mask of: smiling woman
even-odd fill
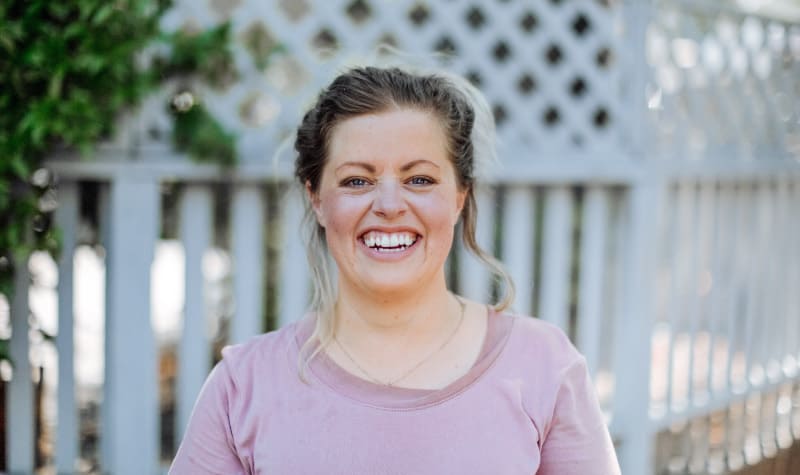
[[[247,473],[440,474],[444,473],[615,474],[620,472],[583,359],[559,329],[538,320],[505,312],[513,296],[513,286],[500,265],[476,245],[474,181],[476,139],[491,120],[481,115],[480,96],[463,80],[442,75],[417,75],[398,69],[362,68],[345,72],[323,91],[298,128],[296,174],[308,197],[309,260],[316,283],[311,312],[299,322],[222,351],[224,356],[206,382],[171,470],[174,474]],[[460,219],[464,244],[506,282],[504,299],[492,305],[465,300],[447,289],[444,267]],[[329,255],[335,263],[335,271],[328,268]]]

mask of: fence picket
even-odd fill
[[[763,283],[765,275],[765,267],[764,258],[765,250],[768,245],[768,234],[766,228],[768,224],[768,203],[765,198],[764,183],[759,181],[751,191],[751,203],[752,217],[750,233],[753,239],[749,261],[751,268],[751,272],[747,287],[748,294],[745,356],[746,360],[745,369],[745,379],[748,387],[762,385],[763,381],[762,348],[761,343],[765,336],[764,329],[761,324],[763,304]]]
[[[158,185],[154,180],[132,175],[116,177],[110,187],[108,210],[110,221],[108,225],[109,233],[107,265],[106,353],[103,431],[104,450],[103,469],[118,475],[156,473],[158,453],[158,398],[156,364],[157,351],[150,319],[150,289],[151,265],[157,236],[160,210]]]
[[[8,458],[7,466],[10,473],[34,473],[34,431],[35,423],[33,402],[34,398],[32,368],[29,356],[30,343],[29,338],[29,317],[28,292],[30,280],[30,274],[27,261],[16,263],[14,279],[14,294],[10,300],[11,322],[13,330],[9,347],[9,354],[15,365],[12,378],[7,387],[7,396],[5,412],[7,418],[6,433],[7,454]]]
[[[492,285],[492,280],[489,270],[474,256],[464,248],[463,243],[459,241],[457,247],[459,254],[460,271],[458,276],[460,293],[467,298],[483,302],[490,301]],[[487,187],[478,187],[475,192],[478,213],[475,232],[478,245],[490,255],[495,255],[493,242],[495,218],[495,201],[496,197],[494,189]]]
[[[607,190],[597,186],[589,186],[585,192],[583,209],[580,257],[580,272],[578,306],[578,348],[584,353],[591,374],[596,375],[600,354],[603,300],[602,290],[604,281],[605,254],[607,234],[608,213]]]
[[[785,289],[800,289],[800,221],[796,217],[796,210],[800,209],[800,180],[794,180],[786,189],[786,200],[785,213],[782,218],[787,225],[787,232],[785,238],[787,244],[785,266],[787,277]],[[800,309],[800,296],[797,292],[785,291],[785,306],[783,310],[789,323],[789,327],[784,335],[786,348],[785,355],[783,362],[787,376],[794,377],[800,372],[800,318],[798,318],[798,309]]]
[[[78,452],[78,425],[75,380],[74,306],[74,251],[77,243],[79,211],[78,185],[74,182],[67,182],[59,185],[59,205],[55,215],[56,221],[62,232],[62,250],[58,263],[58,332],[56,338],[56,345],[58,353],[58,398],[55,464],[58,473],[70,473],[75,471]]]
[[[545,201],[544,230],[542,250],[542,275],[540,305],[540,318],[555,324],[564,330],[568,330],[568,313],[569,283],[571,240],[570,232],[572,221],[572,198],[569,188],[565,186],[557,186],[547,190]]]
[[[715,210],[715,183],[713,181],[700,184],[697,194],[696,231],[696,252],[694,261],[697,266],[694,270],[693,279],[692,298],[695,308],[695,313],[692,320],[691,331],[692,339],[690,355],[691,368],[690,377],[690,400],[692,404],[699,405],[705,404],[710,399],[710,387],[708,383],[710,378],[712,345],[714,340],[711,334],[712,320],[712,315],[709,296],[713,283],[711,271],[713,230]]]
[[[721,219],[723,206],[721,188],[717,182],[709,184],[709,198],[713,203],[709,219],[707,259],[708,291],[706,299],[705,314],[708,320],[707,332],[708,336],[708,344],[707,357],[705,363],[707,368],[705,381],[706,393],[709,399],[713,399],[715,395],[715,376],[719,373],[716,356],[719,352],[718,347],[725,342],[721,337],[721,329],[722,315],[719,308],[721,291],[720,286],[721,279],[720,262],[720,256],[724,238],[720,236]]]
[[[687,338],[686,329],[691,318],[688,294],[691,288],[691,270],[690,255],[693,242],[691,238],[692,224],[692,210],[693,192],[691,183],[683,182],[678,184],[675,190],[675,223],[676,235],[671,262],[672,267],[671,284],[672,293],[669,299],[672,303],[669,318],[669,333],[667,407],[671,411],[680,411],[685,409],[688,399],[689,368],[690,362],[684,357],[687,349]]]
[[[231,342],[242,342],[263,330],[262,318],[263,314],[264,271],[266,264],[264,253],[264,219],[266,207],[258,186],[247,184],[236,188],[233,195],[231,232],[234,267],[234,292],[236,305],[231,328]]]
[[[737,233],[737,212],[736,203],[737,193],[735,187],[730,184],[721,184],[719,200],[721,205],[718,230],[717,246],[720,255],[718,262],[717,283],[716,287],[718,303],[715,307],[719,310],[720,330],[720,339],[725,342],[724,351],[720,351],[716,365],[719,369],[714,385],[717,398],[725,395],[729,391],[731,358],[735,335],[735,329],[733,316],[735,307],[734,300],[734,292],[737,248],[739,240]]]
[[[284,195],[285,201],[283,208],[283,247],[284,251],[281,257],[281,283],[279,309],[279,324],[283,325],[299,319],[304,315],[308,308],[310,284],[306,255],[301,236],[301,224],[304,214],[304,205],[302,196],[295,189]]]
[[[533,314],[534,278],[533,274],[535,243],[535,190],[528,186],[521,186],[517,185],[506,188],[503,222],[505,227],[502,237],[503,260],[516,286],[515,310],[526,315]]]
[[[185,294],[182,331],[178,354],[177,397],[177,434],[181,438],[189,420],[193,407],[188,401],[194,401],[198,394],[209,371],[210,359],[210,345],[208,331],[208,316],[205,291],[205,278],[203,270],[203,260],[205,253],[211,248],[213,231],[212,208],[213,199],[210,188],[203,185],[188,185],[182,194],[180,207],[181,211],[180,236],[184,249]]]
[[[762,191],[765,202],[765,235],[762,259],[764,268],[764,277],[761,289],[762,296],[761,310],[763,334],[760,348],[764,382],[775,381],[778,376],[780,366],[779,362],[779,354],[782,348],[778,332],[785,331],[780,322],[785,320],[779,312],[776,304],[781,297],[775,292],[778,281],[778,270],[776,265],[775,256],[777,252],[781,252],[782,244],[781,222],[777,219],[781,205],[779,183],[771,180],[766,183]]]

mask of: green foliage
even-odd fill
[[[228,133],[215,121],[202,104],[193,104],[187,111],[174,111],[173,142],[176,148],[189,154],[202,162],[213,162],[228,166],[236,164],[234,137]]]
[[[196,78],[216,87],[223,87],[237,78],[228,46],[230,33],[228,24],[198,33],[184,31],[163,35],[159,30],[159,18],[170,5],[164,0],[76,0],[65,2],[45,0],[3,0],[0,4],[0,159],[0,292],[10,297],[12,289],[14,261],[21,262],[36,248],[58,253],[59,235],[51,224],[55,190],[50,180],[35,179],[43,158],[56,149],[73,147],[88,152],[93,144],[110,136],[116,116],[135,105],[161,82],[175,77],[186,83]],[[186,112],[176,114],[175,146],[201,160],[230,165],[236,160],[234,139],[198,104]],[[169,54],[153,57],[150,68],[142,68],[146,48],[159,42]],[[4,345],[0,341],[0,359],[5,358]]]
[[[228,48],[230,33],[230,25],[226,23],[218,27],[203,32],[181,31],[162,37],[171,47],[171,53],[169,57],[158,57],[154,62],[153,71],[161,77],[176,77],[199,76],[214,87],[221,88],[228,86],[238,78],[233,63],[233,59]]]

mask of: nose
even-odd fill
[[[393,180],[379,182],[375,192],[375,196],[372,205],[372,212],[385,219],[392,219],[403,215],[406,211],[407,207],[402,195],[400,184]]]

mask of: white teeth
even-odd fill
[[[366,246],[373,248],[377,248],[386,251],[391,250],[396,251],[401,250],[413,244],[416,240],[416,236],[412,233],[402,232],[404,233],[391,233],[369,232],[363,236],[363,240]]]

